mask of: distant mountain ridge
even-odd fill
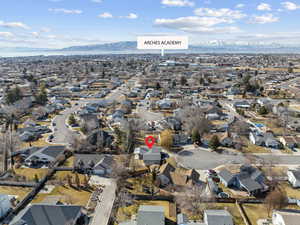
[[[205,53],[214,52],[220,53],[233,52],[250,52],[248,53],[263,52],[288,53],[300,53],[300,46],[287,45],[283,45],[274,43],[270,44],[260,43],[234,42],[229,42],[214,40],[210,41],[201,43],[200,44],[190,45],[188,50],[180,50],[176,52],[194,53],[205,52]],[[126,51],[135,53],[142,52],[139,50],[137,50],[137,41],[125,41],[123,42],[119,42],[100,44],[77,46],[73,46],[59,49],[39,48],[18,47],[14,48],[0,48],[0,50],[5,51],[28,52],[58,52],[56,53],[68,52],[72,53],[73,52],[86,52],[86,54],[98,52],[97,53],[105,52],[106,53],[113,52],[117,52],[121,53]]]
[[[212,42],[207,42],[199,44],[189,46],[189,50],[194,51],[192,50],[211,49],[234,49],[238,50],[245,49],[252,49],[250,50],[257,49],[269,49],[292,48],[296,48],[300,49],[300,46],[286,46],[274,43],[272,44],[265,44],[261,43],[255,44],[245,43],[234,43],[218,41],[210,41]],[[60,49],[63,51],[120,51],[137,50],[137,42],[133,41],[127,41],[125,42],[119,42],[103,44],[90,45],[80,46],[73,46],[66,48]]]
[[[137,46],[137,42],[131,41],[127,41],[123,42],[119,42],[102,44],[91,45],[79,46],[73,46],[61,49],[63,51],[119,51],[132,50],[136,50]]]

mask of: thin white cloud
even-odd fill
[[[57,8],[49,8],[48,11],[56,13],[71,14],[82,14],[82,10],[75,9],[71,9]]]
[[[5,38],[10,38],[14,36],[11,32],[0,32],[0,37]]]
[[[91,0],[92,2],[97,3],[102,3],[104,1],[100,0]]]
[[[175,7],[192,7],[196,4],[195,3],[189,0],[161,0],[161,4],[166,6]]]
[[[39,37],[40,35],[40,33],[38,32],[31,32],[32,36],[35,37]]]
[[[234,33],[241,32],[241,31],[238,27],[232,26],[223,26],[217,27],[216,25],[226,24],[230,24],[234,22],[230,19],[229,18],[213,17],[204,17],[193,16],[189,17],[181,17],[174,19],[167,19],[163,18],[157,19],[154,21],[154,25],[171,29],[174,29],[186,32],[193,33],[219,34]]]
[[[230,34],[243,32],[238,27],[234,26],[227,26],[223,27],[194,27],[196,28],[185,27],[180,30],[191,33],[196,33],[213,34]]]
[[[246,5],[241,3],[239,4],[238,4],[234,7],[237,8],[244,8],[245,6]]]
[[[0,21],[0,27],[11,28],[18,28],[25,29],[27,30],[31,28],[27,25],[21,22],[8,22]]]
[[[266,3],[261,3],[257,6],[257,10],[262,11],[271,11],[272,9],[271,10],[271,5]]]
[[[44,27],[39,30],[42,32],[47,33],[51,31],[51,29],[47,27]]]
[[[282,5],[284,9],[292,11],[295,10],[300,9],[300,5],[298,5],[292,2],[286,1],[288,2],[282,2],[281,5]]]
[[[181,17],[174,19],[157,18],[154,23],[157,26],[159,26],[171,28],[182,28],[187,27],[191,28],[196,27],[211,27],[220,24],[229,23],[233,23],[233,21],[225,18],[209,17],[201,17],[193,16],[189,17]]]
[[[261,16],[254,15],[250,21],[250,23],[258,24],[262,24],[271,23],[277,22],[279,21],[279,17],[275,17],[273,14],[267,13],[269,14],[259,15]]]
[[[199,9],[195,9],[194,14],[198,16],[218,17],[224,17],[234,19],[240,19],[245,17],[246,15],[247,14],[243,14],[240,10],[234,10],[227,8],[222,8],[218,9],[212,8],[197,8]]]
[[[113,15],[112,14],[108,12],[105,12],[97,16],[100,18],[108,19],[109,18],[113,18]]]
[[[130,13],[127,17],[126,15],[126,18],[131,19],[137,19],[138,17],[138,15],[134,13]]]

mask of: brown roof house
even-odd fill
[[[166,163],[160,167],[159,173],[157,177],[157,178],[159,182],[160,186],[167,186],[171,184],[178,186],[184,186],[186,185],[191,186],[197,183],[199,183],[199,179],[200,175],[194,169],[188,170],[176,168],[169,163]]]

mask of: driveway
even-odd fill
[[[201,148],[195,149],[187,149],[180,152],[176,155],[176,160],[179,165],[186,168],[193,169],[205,170],[215,168],[222,165],[231,164],[243,164],[247,162],[247,160],[244,156],[240,154],[236,155],[230,154],[220,154],[213,152],[211,152]],[[300,155],[285,155],[263,154],[253,154],[259,159],[278,165],[283,165],[290,166],[299,165],[300,161]]]

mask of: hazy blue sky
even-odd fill
[[[137,35],[153,35],[157,34],[166,35],[188,35],[192,43],[212,42],[216,40],[247,42],[264,42],[273,43],[300,44],[300,0],[294,0],[288,1],[270,0],[175,0],[1,0],[0,15],[0,46],[58,47],[120,41],[135,40]]]

